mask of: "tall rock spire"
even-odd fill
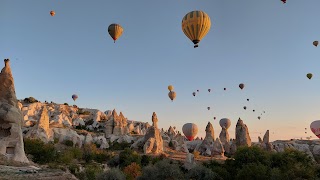
[[[19,107],[15,92],[14,82],[9,62],[9,59],[4,59],[5,67],[1,70],[0,77],[0,154],[5,155],[8,159],[21,162],[29,162],[25,154],[21,126],[23,120],[21,111]]]

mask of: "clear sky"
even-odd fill
[[[257,136],[269,129],[271,133],[271,140],[306,137],[312,135],[309,125],[313,120],[320,119],[320,103],[319,99],[320,87],[319,65],[320,49],[313,46],[312,41],[320,39],[319,0],[288,0],[285,5],[279,0],[229,0],[195,0],[191,1],[165,0],[158,1],[142,0],[137,1],[105,0],[86,1],[82,0],[0,0],[0,59],[10,58],[15,82],[17,97],[20,99],[31,96],[41,101],[75,104],[81,107],[96,108],[103,111],[115,108],[118,112],[122,111],[128,119],[151,122],[152,111],[157,113],[160,127],[167,129],[169,125],[176,126],[180,131],[183,124],[189,122],[196,123],[199,128],[199,135],[204,136],[204,130],[208,121],[213,122],[216,137],[220,134],[219,118],[228,117],[233,121],[229,130],[230,136],[234,138],[234,130],[237,119],[241,117],[247,125],[253,141],[257,141]],[[202,10],[210,16],[212,25],[208,35],[200,42],[199,48],[193,49],[193,43],[182,33],[181,22],[185,14],[194,10]],[[114,44],[106,29],[112,23],[120,23],[124,29],[124,33]],[[167,96],[169,83],[173,85],[178,95],[173,103]],[[74,103],[70,96],[75,93],[79,95],[79,99]],[[246,87],[242,91],[238,88],[238,83],[244,83]],[[313,79],[309,80],[305,75],[310,72],[314,74]],[[191,95],[197,89],[201,90],[195,98]],[[49,13],[52,9],[57,13],[53,18]],[[257,119],[263,110],[267,112]],[[212,88],[211,94],[206,90]],[[222,91],[225,86],[228,91]],[[245,105],[249,108],[243,111]],[[308,128],[306,135],[304,128]],[[209,105],[211,110],[206,110]],[[215,115],[217,120],[212,120]]]

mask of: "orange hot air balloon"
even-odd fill
[[[171,90],[168,94],[168,95],[172,102],[176,97],[176,92],[172,91]]]
[[[109,35],[111,36],[114,41],[114,44],[116,40],[122,35],[123,31],[123,29],[121,25],[117,24],[111,24],[110,26],[109,24],[108,31]]]
[[[50,11],[50,15],[53,16],[55,16],[55,11]]]
[[[183,125],[182,130],[184,134],[190,142],[191,141],[192,141],[197,134],[198,132],[198,128],[196,124],[192,123],[187,123]]]

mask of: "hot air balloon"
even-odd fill
[[[242,82],[240,85],[239,83],[239,88],[242,90],[244,88],[244,84]]]
[[[175,88],[171,85],[169,85],[168,88],[169,91],[171,91]]]
[[[196,91],[199,92],[199,90]]]
[[[194,97],[196,94],[195,92],[192,93]]]
[[[211,25],[210,17],[204,12],[202,11],[194,11],[187,13],[182,20],[182,29],[184,33],[194,44],[194,48],[198,48],[198,44],[205,35],[209,32]]]
[[[245,111],[247,107],[245,105],[244,107],[243,107]]]
[[[309,73],[306,75],[308,79],[311,79],[313,75],[312,73]]]
[[[226,90],[226,88],[223,89]]]
[[[310,128],[313,133],[319,138],[320,138],[320,120],[315,120],[317,121],[313,121],[310,125]]]
[[[255,110],[252,111],[255,112]]]
[[[74,101],[79,97],[75,94],[73,94],[72,97],[72,98]]]
[[[183,125],[182,130],[184,134],[190,142],[191,141],[192,141],[197,134],[198,132],[198,128],[196,124],[192,123],[187,123]]]
[[[207,107],[208,110],[210,110],[210,107]]]
[[[286,2],[286,0],[281,0],[283,3],[284,5]]]
[[[227,118],[222,118],[219,122],[219,123],[221,127],[225,127],[227,130],[231,125],[231,120]]]
[[[246,100],[249,101],[249,99]]]
[[[313,45],[317,47],[318,45],[318,41],[315,41],[314,40]]]
[[[169,98],[173,101],[176,97],[176,92],[172,91],[171,90],[168,94]]]
[[[211,89],[208,89],[208,92],[211,92]]]
[[[259,121],[261,118],[259,115],[258,117]]]
[[[110,26],[109,24],[108,31],[108,32],[114,41],[114,44],[116,40],[121,36],[123,32],[123,28],[118,24],[111,24]]]
[[[214,120],[216,120],[216,117],[214,117]]]
[[[50,15],[53,16],[55,16],[55,11],[50,11]]]

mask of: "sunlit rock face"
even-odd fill
[[[237,147],[241,146],[245,146],[250,147],[251,145],[251,139],[249,133],[249,131],[246,125],[246,124],[243,123],[243,119],[242,121],[239,117],[239,119],[236,126],[236,143]]]
[[[5,66],[2,70],[0,74],[0,154],[4,155],[10,159],[15,161],[24,162],[29,162],[25,154],[24,149],[23,139],[21,127],[23,121],[23,117],[17,100],[15,91],[14,82],[9,62],[9,59],[5,59]]]
[[[156,113],[154,112],[152,116],[152,119],[153,125],[147,129],[146,135],[138,140],[133,144],[132,143],[131,148],[143,150],[145,154],[149,154],[152,153],[157,154],[163,152],[163,141],[160,130],[158,128],[158,119]]]
[[[209,121],[206,127],[206,135],[200,146],[198,150],[199,151],[201,155],[210,156],[211,156],[212,150],[214,142],[214,130],[212,125]]]

